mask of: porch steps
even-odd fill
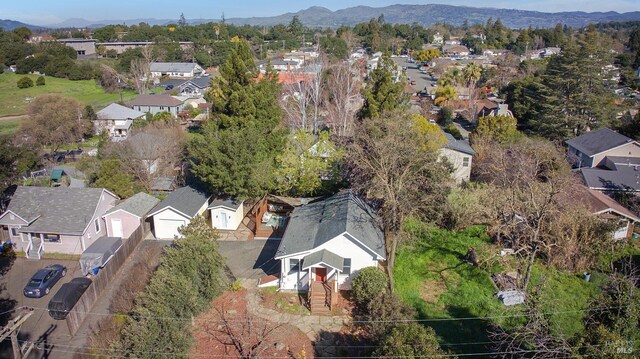
[[[32,241],[32,245],[28,252],[26,254],[26,258],[28,259],[39,260],[41,257],[40,253],[41,251],[42,242],[43,241],[38,238],[34,238]]]
[[[325,284],[321,282],[312,282],[312,286],[309,299],[310,307],[312,314],[317,315],[330,315],[331,309],[328,304],[328,300],[327,295]]]

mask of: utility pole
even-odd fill
[[[9,336],[11,341],[12,346],[13,354],[14,359],[22,359],[28,357],[28,356],[35,346],[33,342],[27,343],[21,348],[20,347],[17,336],[20,329],[21,325],[25,323],[28,318],[33,314],[33,309],[25,307],[22,313],[15,318],[5,327],[0,330],[0,342],[4,341]]]

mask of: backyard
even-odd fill
[[[409,221],[406,228],[411,234],[411,242],[399,250],[395,268],[395,288],[402,298],[416,308],[420,322],[435,329],[443,348],[461,354],[487,352],[491,343],[487,334],[493,324],[507,329],[524,324],[526,317],[523,305],[504,306],[495,295],[497,289],[492,282],[491,275],[515,270],[516,266],[512,256],[498,256],[499,248],[490,242],[483,226],[474,226],[460,232],[454,232],[433,228],[421,223]],[[595,273],[588,284],[579,274],[561,272],[536,263],[528,291],[537,291],[544,313],[553,313],[549,318],[553,334],[567,338],[579,333],[584,329],[582,321],[589,301],[598,291],[604,275]],[[470,247],[476,250],[480,264],[477,268],[463,259]]]
[[[0,116],[24,115],[26,112],[27,107],[31,99],[37,96],[45,94],[58,94],[74,98],[84,103],[99,107],[114,102],[122,100],[126,101],[131,99],[135,96],[135,92],[130,90],[122,92],[122,98],[120,93],[107,93],[93,80],[85,80],[75,81],[45,76],[45,86],[36,86],[24,89],[19,89],[16,84],[19,79],[25,76],[29,77],[35,82],[39,76],[37,75],[20,75],[12,73],[2,73],[0,76]],[[0,132],[4,131],[5,124],[0,124]]]

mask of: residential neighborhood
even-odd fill
[[[75,8],[57,1],[27,10],[20,3],[6,4],[15,20],[0,20],[0,265],[0,357],[5,358],[277,358],[439,358],[632,358],[640,351],[640,47],[640,16],[617,4],[590,3],[585,9],[565,3],[564,11],[524,5],[465,2],[464,6],[343,3],[300,10],[300,4],[265,4],[253,1],[233,7],[199,1],[168,6],[143,0],[139,3],[88,3]]]

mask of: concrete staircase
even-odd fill
[[[319,281],[315,281],[311,283],[311,289],[309,293],[309,300],[311,313],[314,315],[330,315],[331,313],[330,300],[331,290],[328,285],[329,284]]]
[[[27,259],[39,260],[41,257],[42,250],[43,246],[42,240],[39,238],[33,238],[32,241],[32,246],[28,251],[26,254]]]

